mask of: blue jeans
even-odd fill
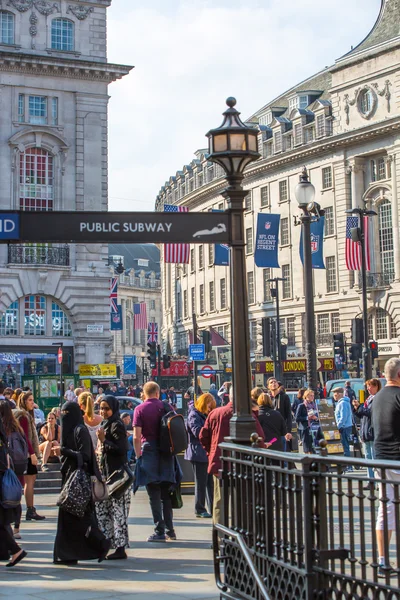
[[[344,456],[346,457],[350,457],[350,442],[352,434],[352,426],[348,427],[346,427],[341,429],[340,433],[341,437],[341,441],[344,449]]]
[[[129,449],[127,453],[128,464],[130,461],[131,463],[132,457],[135,457],[135,455],[133,443],[133,435],[132,435],[128,437],[128,445]]]
[[[363,442],[363,446],[364,454],[366,459],[375,459],[375,455],[373,442],[371,441],[367,441],[369,442]],[[372,468],[368,467],[368,474],[370,479],[374,479],[374,471]]]

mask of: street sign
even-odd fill
[[[216,374],[216,370],[211,367],[213,366],[207,365],[206,365],[201,368],[199,375],[203,377],[208,379],[212,377],[212,376]]]
[[[100,324],[89,324],[91,325],[87,325],[87,333],[103,333],[104,329],[104,326]]]
[[[106,243],[205,243],[230,243],[230,222],[228,213],[197,212],[193,213],[185,212],[173,213],[151,212],[125,212],[39,211],[5,211],[0,214],[0,242],[16,241],[35,243],[45,242]]]
[[[190,360],[195,361],[201,361],[205,360],[205,345],[203,344],[192,344],[190,345],[189,346],[189,356]]]
[[[61,364],[63,359],[63,354],[62,347],[59,347],[57,357],[58,355],[58,363]]]
[[[123,369],[124,375],[136,375],[136,355],[125,355],[123,359]]]

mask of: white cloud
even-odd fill
[[[110,87],[110,210],[152,210],[157,193],[167,179],[191,160],[196,149],[206,147],[205,132],[221,123],[225,97],[235,95],[243,116],[248,116],[288,88],[325,67],[362,40],[371,28],[379,11],[380,0],[337,0],[333,3],[325,3],[318,0],[182,0],[148,0],[144,9],[134,0],[114,0],[109,16],[108,42],[109,61],[136,65],[130,75]]]

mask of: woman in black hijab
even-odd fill
[[[101,532],[98,527],[95,512],[94,504],[90,501],[82,519],[65,511],[60,506],[59,510],[57,532],[54,548],[54,563],[69,564],[75,564],[80,560],[96,559],[100,562],[104,559],[110,547],[110,543]],[[62,487],[76,469],[82,468],[90,475],[96,475],[96,463],[93,446],[89,433],[84,423],[82,413],[78,404],[74,402],[67,402],[62,406],[61,423],[61,459]]]
[[[97,435],[102,445],[101,454],[101,468],[102,474],[106,479],[115,471],[120,469],[127,461],[128,443],[126,429],[120,418],[119,409],[119,401],[114,396],[108,395],[101,400],[100,411],[103,421]],[[128,520],[130,505],[131,491],[129,487],[120,499],[110,497],[104,501],[96,504],[96,509],[99,526],[107,538],[111,540],[111,547],[117,550],[107,557],[107,560],[127,559],[125,548],[129,547]]]
[[[15,522],[16,512],[14,509],[6,509],[1,506],[1,494],[2,478],[8,467],[8,440],[3,425],[1,415],[0,417],[0,560],[9,560],[11,555],[11,560],[5,567],[12,567],[19,563],[24,558],[27,556],[27,552],[21,549],[19,545],[15,542],[10,525],[11,523]]]

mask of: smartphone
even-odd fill
[[[272,439],[268,442],[266,443],[272,444],[276,442],[277,440],[276,436],[275,438]]]

